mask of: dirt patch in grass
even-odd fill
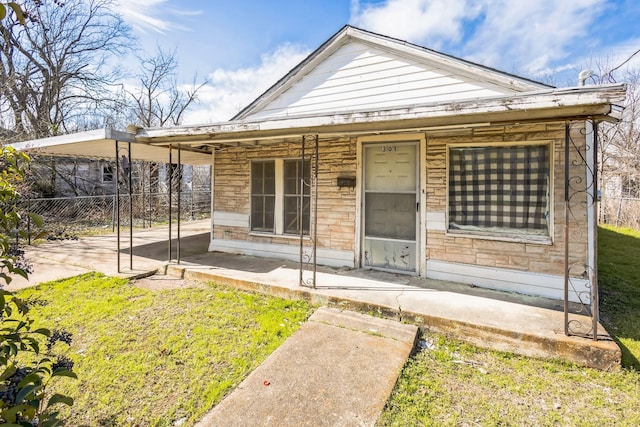
[[[154,291],[173,290],[191,288],[204,288],[207,286],[205,282],[197,281],[196,280],[182,279],[164,275],[154,275],[149,277],[139,279],[131,280],[130,284],[139,288]]]

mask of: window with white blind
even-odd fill
[[[284,232],[290,234],[299,234],[301,225],[305,235],[309,233],[310,219],[310,206],[311,202],[309,181],[311,170],[310,165],[310,161],[306,160],[302,167],[300,160],[284,160]],[[304,176],[305,185],[301,184],[301,176]],[[300,214],[302,206],[302,220]]]

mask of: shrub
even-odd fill
[[[45,328],[36,328],[29,316],[29,308],[38,301],[23,300],[7,290],[0,289],[0,424],[18,426],[55,426],[64,425],[56,409],[62,404],[71,406],[74,400],[67,396],[47,393],[47,388],[55,377],[76,377],[72,370],[73,362],[67,358],[55,357],[52,353],[53,345],[59,341],[69,344],[72,336],[64,331],[51,331]],[[14,274],[27,278],[30,270],[24,258],[24,253],[15,242],[24,232],[19,230],[21,217],[16,205],[19,194],[17,189],[23,183],[25,166],[29,160],[27,155],[3,146],[0,155],[0,286],[10,283]],[[29,215],[36,225],[41,225],[41,219],[35,215]]]

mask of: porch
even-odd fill
[[[120,275],[133,278],[156,273],[188,279],[212,281],[248,290],[289,298],[304,298],[318,304],[352,310],[398,320],[478,346],[532,357],[564,360],[600,369],[614,369],[620,365],[621,351],[600,324],[598,341],[564,333],[563,301],[559,301],[480,288],[456,283],[370,270],[317,267],[315,288],[300,285],[299,264],[283,260],[206,251],[210,240],[210,220],[185,222],[181,227],[180,260],[167,261],[168,257],[178,253],[177,239],[172,239],[172,250],[168,252],[169,225],[136,231],[130,244],[127,238],[121,237],[123,266]],[[27,257],[34,265],[34,272],[29,283],[16,279],[10,288],[16,288],[96,270],[111,275],[117,274],[117,234],[81,238],[77,241],[49,243],[27,248]],[[582,324],[590,328],[591,316],[571,312],[570,319],[575,325]],[[308,270],[303,276],[304,281],[312,275]]]

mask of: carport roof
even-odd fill
[[[115,160],[116,154],[116,144],[119,150],[118,156],[125,154],[128,147],[128,142],[131,142],[131,161],[147,161],[161,163],[169,163],[169,146],[157,146],[135,141],[135,135],[128,133],[106,128],[17,143],[11,145],[15,149],[41,155]],[[211,153],[204,151],[200,151],[187,147],[181,146],[180,160],[182,164],[197,165],[211,165]],[[172,161],[177,162],[175,146]]]

